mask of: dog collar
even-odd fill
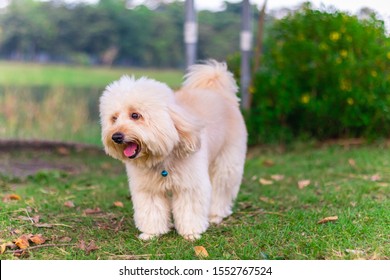
[[[161,172],[161,174],[163,177],[167,177],[168,175],[168,171],[164,170]]]

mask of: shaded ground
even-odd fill
[[[45,141],[0,140],[0,174],[10,177],[24,178],[30,175],[33,175],[41,171],[55,171],[64,172],[70,174],[76,174],[83,171],[84,167],[80,162],[75,162],[72,158],[67,156],[73,153],[84,153],[96,155],[99,154],[103,154],[103,150],[99,147],[74,143],[69,143]]]

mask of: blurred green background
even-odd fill
[[[155,1],[154,7],[143,5],[127,8],[128,0],[102,0],[90,3],[78,2],[19,0],[10,0],[0,11],[0,139],[39,139],[81,142],[100,145],[98,110],[98,98],[106,85],[124,74],[140,76],[144,75],[164,81],[174,88],[179,88],[184,72],[184,45],[183,41],[184,1]],[[316,7],[307,2],[294,9],[273,10],[265,15],[263,42],[260,48],[260,67],[253,71],[251,91],[252,99],[251,109],[245,113],[250,134],[249,144],[292,142],[296,140],[320,140],[356,137],[369,139],[388,138],[390,131],[390,97],[389,93],[390,39],[383,20],[375,11],[365,8],[354,14],[326,6]],[[239,82],[240,74],[239,36],[241,4],[225,2],[224,8],[217,11],[202,10],[198,12],[199,32],[198,59],[214,58],[227,61]],[[260,9],[253,4],[253,34],[257,34]]]

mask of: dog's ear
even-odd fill
[[[170,116],[179,135],[179,144],[175,147],[174,151],[179,157],[183,157],[195,152],[200,149],[201,143],[200,134],[203,126],[202,123],[176,104],[169,106],[169,112]]]

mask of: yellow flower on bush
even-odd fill
[[[322,42],[319,44],[319,49],[325,51],[329,49],[328,45],[326,43]]]
[[[333,41],[337,41],[339,40],[341,36],[340,33],[336,32],[331,32],[329,38],[330,36],[330,40]]]
[[[341,79],[340,82],[340,89],[343,91],[351,91],[352,89],[352,85],[350,81],[346,79]]]
[[[354,99],[350,97],[348,98],[347,99],[347,104],[349,105],[353,105],[354,103]]]
[[[308,94],[303,94],[301,97],[301,103],[306,104],[310,102],[310,95]]]
[[[371,71],[371,76],[373,77],[377,77],[377,72],[374,70]]]
[[[340,51],[340,56],[344,58],[346,58],[348,55],[348,51],[343,49],[343,50]]]
[[[390,61],[390,52],[387,52],[387,57]]]

